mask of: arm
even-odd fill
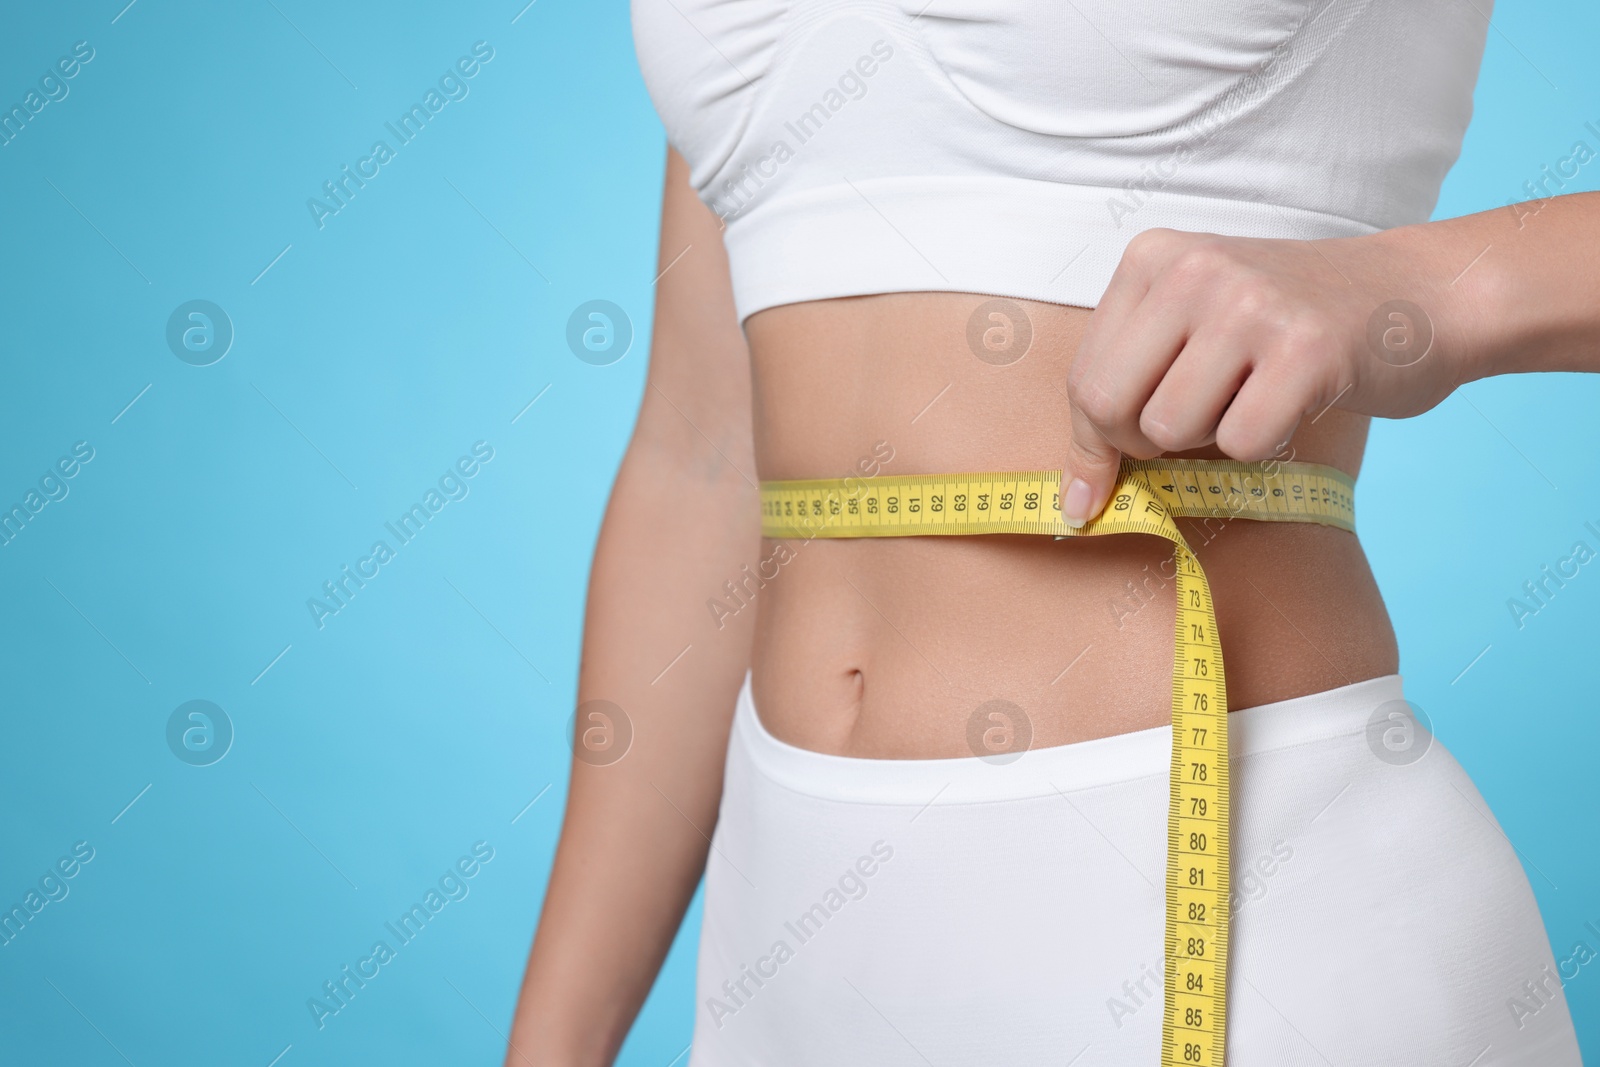
[[[574,758],[564,824],[514,1023],[506,1067],[610,1064],[651,986],[703,871],[721,792],[723,762],[734,702],[750,659],[750,615],[717,629],[704,604],[759,550],[759,500],[754,471],[748,354],[735,314],[718,220],[694,195],[683,160],[673,151],[668,157],[659,260],[662,269],[689,248],[659,281],[649,374],[640,413],[606,511],[591,572],[577,700],[605,699],[621,707],[634,727],[632,746],[620,760],[601,767]]]
[[[1600,372],[1600,192],[1556,197],[1360,237],[1307,241],[1236,238],[1162,230],[1147,231],[1131,241],[1086,331],[1069,376],[1073,438],[1065,467],[1064,511],[1079,519],[1097,514],[1109,496],[1122,452],[1140,458],[1212,444],[1240,461],[1268,458],[1303,420],[1331,406],[1396,419],[1421,414],[1468,381],[1499,374],[1546,370]]]

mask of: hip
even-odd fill
[[[737,1063],[1060,1063],[1093,1049],[1095,1063],[1144,1065],[1159,1059],[1168,726],[1026,752],[1016,759],[873,760],[826,755],[788,746],[763,729],[747,683],[739,698],[715,843],[706,878],[692,1067]],[[1443,745],[1414,722],[1392,718],[1404,689],[1396,674],[1234,714],[1233,932],[1228,1061],[1232,1064],[1411,1063],[1578,1064],[1575,1039],[1536,903],[1515,855],[1469,778]],[[1409,728],[1403,746],[1392,740],[1396,723]]]

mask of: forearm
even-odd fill
[[[697,471],[721,461],[714,451],[696,457],[692,474],[672,455],[633,448],[622,467],[601,535],[591,579],[578,700],[607,699],[622,708],[633,726],[632,746],[620,761],[599,767],[575,758],[562,835],[517,1015],[508,1064],[603,1064],[611,1061],[653,981],[703,869],[715,821],[729,718],[750,653],[749,623],[731,619],[718,631],[704,604],[758,549],[757,499],[735,470],[703,481]]]
[[[720,798],[724,754],[735,698],[750,659],[753,612],[718,621],[706,606],[760,549],[748,351],[736,317],[717,218],[695,198],[683,159],[669,152],[660,242],[658,291],[647,384],[637,423],[609,502],[591,571],[577,701],[604,700],[619,706],[632,730],[631,745],[619,759],[597,759],[576,748],[563,829],[515,1020],[507,1067],[586,1067],[611,1063],[654,979],[704,867]]]
[[[1400,262],[1408,263],[1417,294],[1398,292],[1393,295],[1415,300],[1433,319],[1438,354],[1459,363],[1459,382],[1501,374],[1537,371],[1600,371],[1600,193],[1584,193],[1531,201],[1466,216],[1392,230],[1372,238],[1393,244]]]

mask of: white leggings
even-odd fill
[[[830,756],[788,746],[765,731],[754,710],[747,678],[739,699],[705,889],[691,1067],[1043,1065],[1155,1067],[1159,1059],[1170,726],[1026,753],[1007,765],[982,759],[876,760]],[[1228,1067],[1579,1065],[1579,1050],[1539,912],[1519,861],[1475,787],[1447,750],[1423,731],[1398,755],[1369,724],[1378,708],[1402,697],[1399,675],[1232,713],[1234,898],[1227,1055]]]

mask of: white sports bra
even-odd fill
[[[644,79],[674,147],[687,159],[696,192],[723,218],[738,316],[785,303],[860,294],[932,290],[1001,295],[1094,307],[1132,235],[1153,227],[1300,239],[1356,235],[1428,219],[1469,120],[1490,3],[1455,0],[631,0],[634,37]]]

